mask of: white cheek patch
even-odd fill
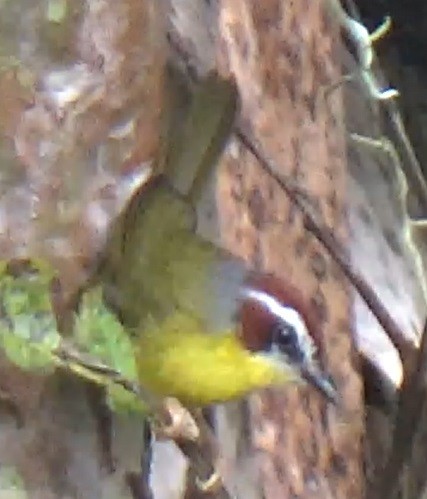
[[[311,358],[315,350],[313,342],[307,329],[306,323],[301,315],[298,311],[291,307],[286,306],[282,304],[275,298],[267,293],[247,287],[243,289],[242,293],[245,298],[256,301],[266,307],[270,313],[282,321],[291,325],[294,329],[298,337],[298,341],[303,351]]]

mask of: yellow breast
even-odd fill
[[[232,331],[227,331],[213,335],[204,333],[200,322],[190,315],[178,311],[166,319],[160,326],[153,323],[144,326],[144,332],[138,339],[136,351],[139,378],[141,383],[148,389],[161,396],[174,396],[184,403],[192,405],[206,405],[238,398],[255,389],[273,384],[285,382],[288,378],[285,372],[272,362],[261,355],[254,354],[244,349]]]

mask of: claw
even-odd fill
[[[200,432],[197,424],[190,412],[175,399],[173,398],[166,398],[163,407],[167,415],[170,423],[157,425],[155,429],[156,437],[160,439],[186,440],[195,441],[199,438]]]
[[[223,484],[222,479],[218,471],[219,470],[215,470],[206,480],[202,480],[196,477],[195,481],[196,485],[201,492],[205,494],[213,494],[217,493]]]

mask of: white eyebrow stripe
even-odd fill
[[[282,305],[277,299],[265,292],[259,291],[249,287],[245,287],[243,290],[243,294],[245,297],[259,302],[266,306],[271,313],[285,322],[293,326],[299,338],[300,343],[307,346],[310,352],[313,352],[314,346],[309,335],[305,321],[299,312],[293,308]]]
[[[272,314],[288,323],[293,325],[294,327],[298,327],[298,324],[306,330],[305,322],[299,313],[293,308],[282,305],[277,299],[264,292],[255,290],[251,288],[244,288],[243,292],[245,297],[259,302],[266,306]]]

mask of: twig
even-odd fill
[[[401,116],[395,103],[389,102],[385,107],[392,124],[395,132],[401,144],[401,146],[406,156],[408,173],[411,175],[414,181],[411,185],[413,185],[413,189],[416,190],[423,206],[427,208],[427,183],[420,164],[417,158],[406,132]]]
[[[238,128],[235,133],[241,142],[254,156],[258,161],[263,169],[268,173],[287,194],[303,215],[305,228],[311,232],[328,251],[363,299],[386,333],[403,359],[412,358],[416,348],[414,344],[407,339],[387,310],[376,293],[363,277],[351,264],[345,250],[330,230],[319,218],[307,202],[306,197],[293,181],[283,174],[279,174],[277,166],[267,158],[264,152],[248,135],[242,128]]]
[[[404,464],[410,457],[415,436],[418,430],[425,399],[427,368],[427,323],[426,321],[423,331],[421,344],[419,350],[415,369],[410,375],[405,377],[403,381],[393,435],[391,448],[387,462],[382,473],[370,492],[369,496],[371,499],[378,498],[386,498],[393,499],[398,489],[399,481]]]
[[[107,386],[110,384],[115,384],[122,387],[127,391],[131,393],[136,397],[149,405],[157,403],[152,396],[140,387],[136,382],[132,381],[125,377],[119,372],[101,363],[86,358],[85,355],[69,347],[64,345],[61,345],[52,350],[51,354],[54,362],[58,365],[67,369],[80,377],[93,382],[101,386]]]
[[[370,34],[366,27],[360,22],[347,14],[339,0],[326,0],[326,6],[330,12],[347,35],[353,42],[357,53],[357,57],[359,65],[360,77],[366,88],[369,94],[374,100],[387,101],[396,98],[399,94],[397,90],[391,88],[385,89],[381,89],[372,70],[372,63],[374,59],[374,53],[372,45],[386,34],[391,25],[391,20],[388,16],[384,21],[374,32]]]

